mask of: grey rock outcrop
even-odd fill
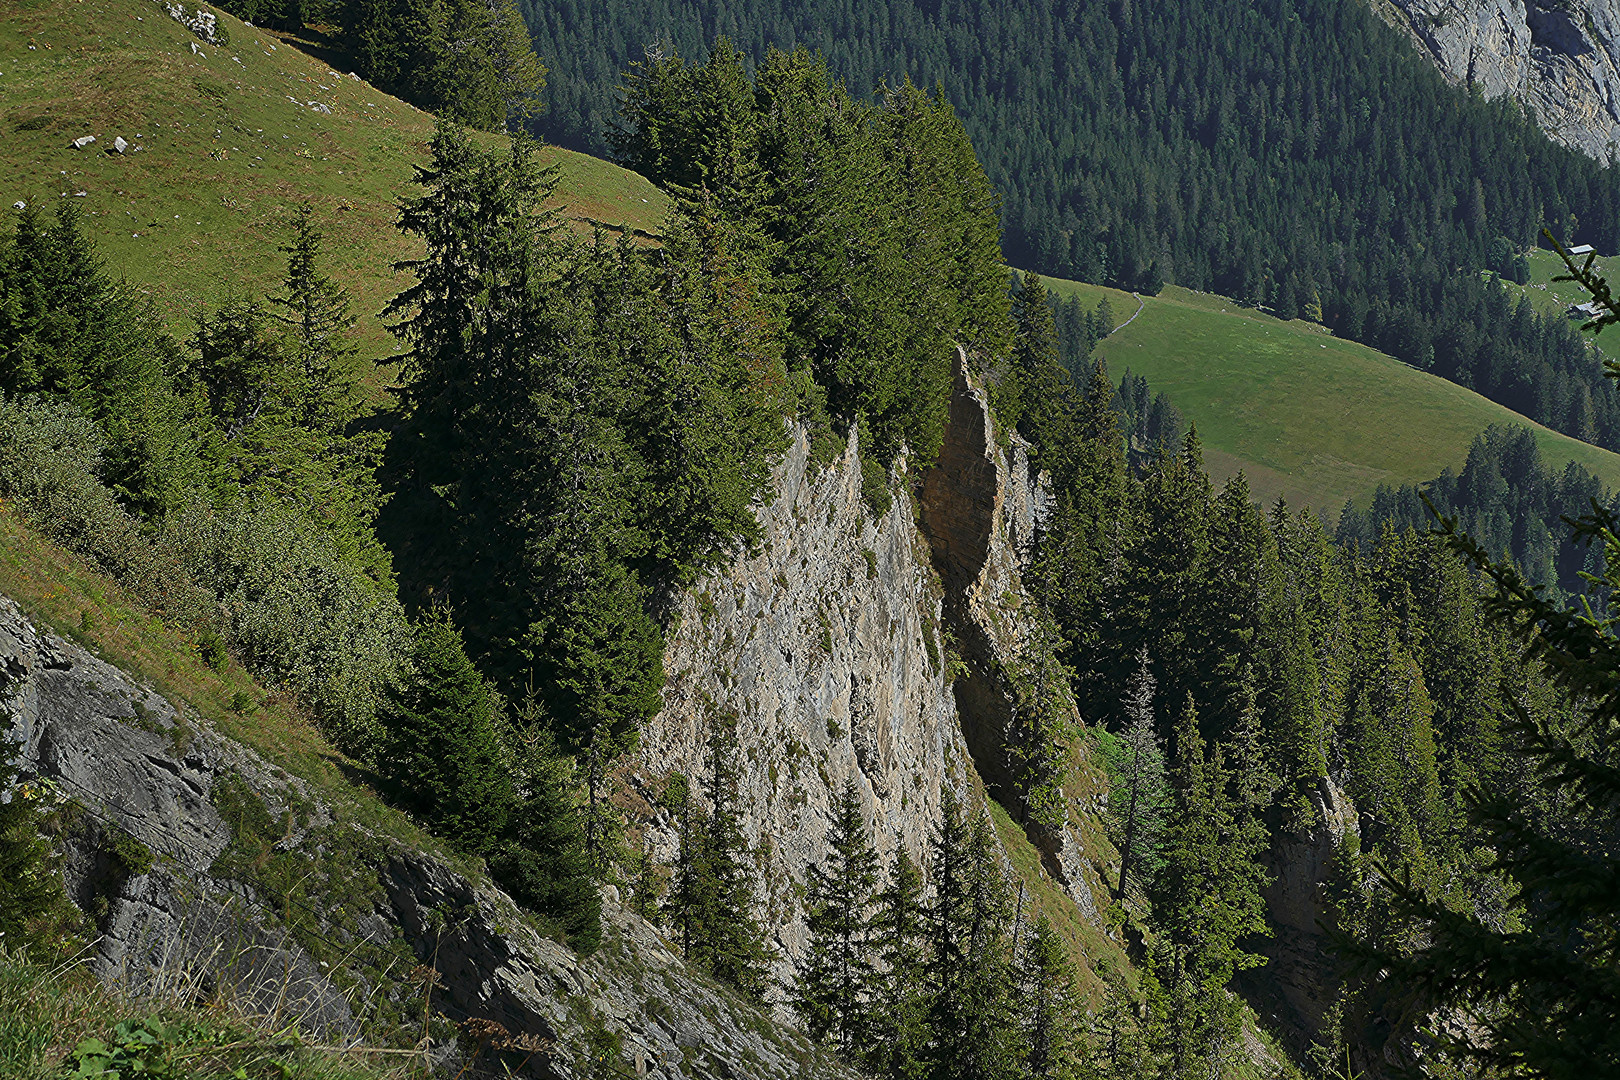
[[[920,857],[938,821],[942,784],[965,796],[975,774],[994,792],[1005,783],[1003,735],[1010,720],[1007,690],[995,672],[1018,658],[1026,639],[1020,571],[1043,509],[1043,497],[1023,446],[1014,436],[1005,451],[996,444],[987,404],[960,352],[941,462],[923,476],[918,506],[901,492],[888,512],[876,518],[862,499],[858,440],[853,432],[840,458],[818,470],[802,429],[776,470],[774,500],[757,509],[764,536],[757,550],[704,577],[684,596],[668,646],[665,707],[644,734],[630,778],[643,797],[642,816],[651,853],[668,862],[678,850],[677,823],[656,805],[665,778],[676,771],[697,779],[705,774],[705,742],[715,715],[735,715],[741,744],[743,829],[758,851],[766,920],[781,956],[777,976],[788,979],[806,944],[802,899],[807,867],[821,858],[834,804],[847,779],[853,778],[878,849],[885,861],[900,847]],[[1040,838],[1049,871],[1086,915],[1100,923],[1092,889],[1101,889],[1075,832]],[[950,641],[955,639],[966,670],[952,683]]]
[[[95,922],[94,971],[134,995],[192,999],[200,992],[234,998],[239,1007],[332,1041],[358,1039],[381,998],[426,983],[407,974],[413,964],[436,971],[432,1007],[451,1021],[482,1017],[553,1048],[529,1061],[530,1074],[571,1077],[581,1032],[594,1019],[624,1036],[626,1070],[655,1078],[848,1076],[799,1034],[774,1025],[763,1010],[691,973],[655,929],[611,900],[605,906],[603,948],[586,959],[538,933],[502,892],[429,852],[374,833],[336,811],[315,791],[70,641],[37,630],[12,602],[0,597],[0,724],[21,747],[25,775],[50,781],[77,805],[79,825],[61,836],[68,892]],[[252,792],[272,819],[295,809],[275,850],[306,855],[310,866],[332,869],[337,833],[348,833],[353,852],[335,894],[269,897],[219,866],[238,834],[216,803],[224,782]],[[151,855],[146,865],[128,867],[129,836]],[[390,962],[389,972],[368,971],[350,957],[369,956]],[[323,943],[333,961],[318,959]]]
[[[1372,0],[1387,22],[1406,32],[1452,83],[1477,87],[1488,99],[1510,94],[1523,103],[1552,139],[1608,163],[1620,144],[1620,0]]]
[[[1292,1050],[1303,1052],[1314,1041],[1329,1042],[1329,1035],[1322,1030],[1329,1009],[1333,1006],[1342,980],[1324,929],[1332,911],[1325,890],[1340,870],[1341,855],[1360,840],[1356,809],[1346,792],[1330,777],[1321,777],[1311,797],[1311,822],[1301,830],[1277,829],[1265,864],[1270,883],[1263,892],[1272,935],[1260,945],[1268,964],[1243,975],[1240,984],[1257,1011],[1271,1020],[1275,1032],[1282,1035]]]

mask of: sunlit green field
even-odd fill
[[[1445,467],[1460,468],[1473,438],[1492,423],[1530,425],[1550,463],[1578,462],[1620,488],[1620,456],[1551,431],[1468,390],[1303,321],[1284,322],[1216,296],[1168,286],[1160,296],[1142,300],[1141,314],[1097,347],[1116,383],[1127,368],[1146,376],[1155,391],[1163,391],[1198,428],[1210,469],[1218,478],[1244,471],[1259,497],[1336,513],[1347,499],[1366,500],[1380,483],[1396,484],[1431,479]],[[1088,307],[1107,295],[1120,324],[1139,309],[1132,294],[1045,278],[1058,295],[1078,295]]]
[[[230,37],[228,47],[207,46],[155,4],[138,0],[0,0],[0,207],[21,200],[48,207],[65,196],[81,206],[87,228],[115,271],[153,296],[180,330],[198,304],[213,304],[231,293],[263,294],[285,265],[275,247],[285,240],[293,206],[309,199],[327,236],[331,271],[355,293],[364,347],[381,357],[396,347],[376,315],[404,283],[389,267],[414,251],[394,227],[397,201],[413,191],[414,166],[424,162],[434,118],[353,78],[335,55],[334,67],[279,35],[219,16]],[[565,169],[557,195],[576,219],[657,232],[667,201],[648,181],[609,162],[550,148],[543,153]],[[122,155],[106,150],[119,135],[132,147]],[[68,144],[84,134],[98,141],[81,151]]]

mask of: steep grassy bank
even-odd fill
[[[276,247],[286,240],[295,204],[310,200],[326,233],[330,272],[355,293],[364,349],[383,357],[396,348],[376,314],[403,285],[389,267],[413,249],[394,227],[397,200],[410,189],[414,166],[424,163],[434,118],[329,65],[283,36],[219,14],[229,44],[210,46],[149,0],[5,0],[0,19],[0,196],[7,207],[19,200],[46,206],[65,196],[80,205],[88,233],[117,272],[154,297],[180,330],[198,305],[214,305],[230,294],[260,295],[278,280],[286,262]],[[583,228],[594,221],[651,233],[660,229],[665,197],[638,175],[582,154],[548,147],[542,158],[564,168],[557,196]],[[76,151],[69,143],[88,134],[98,141]],[[130,145],[122,155],[109,150],[118,136]]]

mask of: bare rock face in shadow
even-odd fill
[[[1373,7],[1389,22],[1406,33],[1451,83],[1478,88],[1487,99],[1509,94],[1522,102],[1552,139],[1608,163],[1620,142],[1620,0],[1591,0],[1572,7],[1543,0],[1372,0]]]

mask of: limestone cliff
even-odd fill
[[[700,580],[684,599],[668,646],[666,706],[646,732],[631,774],[651,851],[667,862],[678,849],[677,823],[655,803],[670,773],[702,776],[708,725],[716,715],[735,715],[743,754],[744,829],[759,851],[768,925],[782,956],[777,975],[788,980],[805,945],[802,898],[807,866],[822,857],[834,799],[853,777],[884,860],[899,846],[920,857],[938,819],[941,785],[953,785],[971,803],[978,783],[1004,796],[1004,746],[1013,701],[1003,673],[1018,664],[1027,645],[1020,571],[1043,509],[1039,485],[1017,437],[998,447],[988,406],[959,352],[944,449],[938,465],[923,473],[916,505],[902,492],[888,512],[875,517],[862,499],[858,440],[853,431],[841,457],[818,469],[801,430],[775,473],[774,500],[758,509],[765,536],[758,549]],[[1092,921],[1100,924],[1095,897],[1103,895],[1092,859],[1106,860],[1112,852],[1086,849],[1084,821],[1093,808],[1076,800],[1071,826],[1038,840],[1053,878]]]
[[[1620,141],[1620,0],[1372,0],[1384,19],[1407,33],[1452,83],[1476,87],[1489,99],[1509,93],[1522,102],[1552,139],[1608,163]]]

